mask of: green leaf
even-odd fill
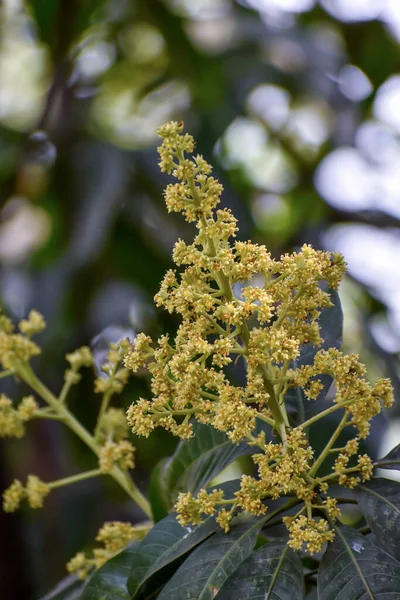
[[[195,549],[179,568],[158,596],[158,600],[186,600],[190,598],[196,598],[196,600],[212,600],[227,579],[251,553],[264,520],[260,519],[255,523],[251,524],[247,523],[234,526],[229,533],[220,532],[213,535]]]
[[[357,500],[364,514],[366,521],[380,544],[400,562],[400,483],[382,478],[376,478],[367,483],[357,486],[355,492]]]
[[[400,444],[399,444],[389,452],[385,457],[381,458],[375,463],[377,467],[384,469],[400,470]]]
[[[148,492],[148,496],[150,503],[154,522],[157,522],[167,516],[170,509],[170,501],[168,493],[168,482],[169,474],[167,464],[170,460],[169,458],[165,458],[158,463],[152,472],[149,484]]]
[[[175,512],[155,525],[146,536],[132,558],[130,574],[128,580],[128,588],[131,598],[142,598],[145,586],[146,591],[153,590],[163,583],[166,568],[180,559],[187,553],[213,533],[219,527],[214,519],[210,517],[201,525],[197,527],[188,527],[184,528],[177,522]]]
[[[324,349],[335,348],[340,349],[342,344],[343,330],[343,313],[338,292],[334,290],[329,290],[330,295],[333,306],[324,308],[321,312],[319,322],[323,343],[317,347],[311,344],[306,344],[300,347],[300,354],[297,360],[292,362],[292,368],[298,368],[304,365],[309,365],[313,364],[315,355],[319,350]],[[320,403],[324,400],[333,380],[329,375],[322,375],[317,378],[323,383],[323,387],[318,397],[318,407],[315,401],[310,401],[306,398],[302,389],[298,388],[289,389],[285,397],[285,402],[292,412],[297,412],[298,418],[303,421],[304,412],[307,417],[312,416],[316,409],[321,410]]]
[[[139,542],[135,542],[105,563],[98,569],[93,574],[87,582],[79,599],[80,600],[129,600],[130,598],[127,587],[127,581],[130,571],[135,551],[140,544]]]
[[[198,527],[183,527],[177,522],[175,512],[157,523],[148,533],[136,550],[132,560],[132,567],[128,582],[128,588],[132,599],[144,598],[151,591],[164,584],[179,565],[185,555],[203,541],[220,528],[213,517],[209,517]],[[233,497],[234,492],[239,488],[239,480],[234,480],[214,487],[224,490],[227,498]]]
[[[236,572],[230,576],[220,591],[216,596],[216,600],[303,600],[305,593],[303,571],[302,564],[299,555],[289,548],[286,542],[276,541],[264,545],[254,552],[244,561]]]
[[[318,600],[348,600],[352,599],[373,600],[400,600],[400,564],[390,555],[353,529],[343,526],[335,528],[335,541],[329,544],[320,564],[318,576]]]
[[[152,506],[157,518],[166,508],[166,502],[170,510],[177,499],[179,492],[190,492],[195,493],[208,484],[211,480],[236,459],[252,451],[247,444],[233,444],[225,434],[216,430],[210,426],[195,422],[193,425],[194,437],[188,440],[182,440],[178,445],[174,454],[160,465],[154,478],[151,483],[151,496],[153,500]],[[159,503],[153,501],[157,497],[163,500]]]
[[[82,580],[75,575],[69,575],[60,582],[58,583],[56,587],[43,597],[41,600],[78,600],[86,582]]]

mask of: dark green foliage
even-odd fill
[[[390,555],[353,529],[346,527],[335,527],[336,535],[334,542],[330,544],[321,562],[318,575],[318,594],[319,600],[347,600],[360,598],[371,600],[398,600],[400,596],[400,563],[396,561],[394,557]]]
[[[376,478],[362,485],[359,485],[356,490],[356,496],[360,507],[368,524],[381,546],[393,555],[396,559],[400,561],[400,482],[380,478]]]
[[[220,532],[213,535],[197,548],[180,567],[158,596],[159,600],[187,600],[187,598],[195,598],[199,600],[212,600],[217,594],[228,577],[234,573],[239,566],[251,553],[254,547],[258,533],[263,525],[261,520],[252,525],[246,524],[233,526],[229,533]]]
[[[259,536],[269,513],[258,520],[233,522],[230,532],[225,535],[213,517],[206,517],[203,523],[196,527],[181,527],[172,513],[156,523],[143,540],[132,545],[107,562],[89,578],[86,585],[70,576],[42,600],[187,600],[247,600],[288,600],[305,598],[305,584],[308,570],[303,566],[299,553],[288,548],[287,537],[270,542]],[[329,544],[317,570],[319,600],[348,600],[357,598],[391,600],[400,599],[400,484],[379,477],[356,487],[355,494],[360,508],[374,536],[375,543],[367,537],[368,529],[363,533],[348,527],[335,525],[335,540]],[[223,489],[227,498],[231,498],[238,488],[238,480],[215,486]],[[181,447],[175,456],[183,456]],[[203,435],[207,429],[203,427],[199,435]],[[193,465],[194,460],[183,464]],[[210,439],[206,433],[205,442]]]
[[[302,566],[299,556],[287,546],[286,541],[267,543],[253,553],[228,580],[217,595],[217,600],[243,600],[247,598],[254,600],[301,600],[304,596],[304,582]]]
[[[384,457],[379,459],[375,464],[380,468],[385,469],[389,469],[400,470],[400,444],[399,444],[394,448]]]
[[[171,510],[179,492],[189,492],[196,493],[235,460],[241,456],[249,453],[249,447],[245,444],[233,445],[224,433],[217,431],[210,426],[193,422],[194,438],[180,441],[172,457],[163,460],[153,472],[150,485],[150,499],[156,519]]]
[[[139,545],[138,541],[124,550],[108,561],[94,573],[86,584],[80,597],[80,600],[128,600],[130,598],[127,587],[127,581],[130,571],[132,562],[135,556],[135,550]]]

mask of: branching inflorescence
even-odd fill
[[[195,420],[226,434],[233,444],[244,443],[251,447],[256,475],[242,475],[238,491],[228,499],[221,490],[180,493],[175,505],[181,525],[199,524],[206,515],[214,515],[223,529],[228,532],[233,516],[242,510],[259,517],[267,512],[266,500],[288,497],[289,501],[270,516],[298,507],[298,512],[282,518],[289,531],[289,546],[315,553],[334,537],[333,524],[340,514],[336,499],[328,495],[330,485],[337,484],[350,488],[372,477],[373,463],[367,455],[358,455],[359,441],[368,435],[370,419],[393,403],[392,387],[388,379],[378,379],[373,387],[366,379],[366,370],[355,354],[345,355],[335,348],[317,350],[312,364],[297,367],[296,360],[305,344],[319,348],[323,342],[319,320],[323,310],[332,306],[329,290],[337,290],[346,268],[341,254],[318,251],[305,244],[299,253],[287,254],[276,261],[264,246],[235,240],[238,225],[230,210],[218,208],[223,186],[211,176],[211,166],[200,156],[190,156],[194,149],[193,137],[182,133],[183,124],[172,122],[157,130],[162,139],[160,169],[179,180],[167,186],[165,197],[168,211],[181,212],[187,221],[196,223],[197,233],[192,245],[178,239],[172,257],[182,272],[168,271],[155,298],[156,305],[182,317],[174,340],[163,334],[154,344],[149,336],[140,333],[132,344],[128,339],[111,346],[101,376],[95,379],[95,389],[102,397],[93,433],[84,428],[67,406],[70,388],[80,382],[80,370],[93,364],[90,349],[83,347],[66,356],[69,366],[61,389],[57,397],[38,379],[29,361],[41,351],[31,337],[46,326],[40,314],[32,310],[28,319],[20,322],[17,332],[8,318],[0,314],[0,378],[13,376],[29,385],[35,395],[25,396],[16,407],[6,395],[0,395],[0,437],[22,437],[28,420],[40,418],[59,420],[71,429],[93,452],[98,462],[96,469],[47,483],[30,474],[25,485],[16,479],[3,494],[3,508],[9,512],[16,510],[24,498],[32,508],[40,508],[50,490],[95,476],[110,475],[150,519],[151,507],[128,473],[134,466],[134,448],[129,439],[129,426],[134,434],[147,437],[158,426],[185,440],[191,437]],[[107,523],[96,538],[105,546],[94,551],[92,558],[78,552],[67,568],[83,577],[134,539],[140,539],[151,526],[151,521],[134,528],[128,523]],[[331,404],[295,426],[288,417],[287,393],[296,388],[318,407],[323,375],[329,375],[335,383],[335,395]],[[109,406],[113,395],[122,392],[130,373],[146,366],[151,374],[152,399],[141,399],[129,407],[126,420],[123,410]],[[341,420],[321,453],[316,457],[308,440],[308,427],[337,411]],[[245,367],[246,379],[244,386],[235,385],[228,373],[240,360]],[[345,427],[354,434],[343,448],[334,446]],[[321,466],[333,455],[336,461],[328,475],[320,476]]]
[[[37,311],[31,311],[28,319],[20,322],[16,332],[8,317],[0,314],[0,363],[4,369],[0,373],[0,378],[11,376],[26,383],[41,401],[37,401],[33,395],[25,396],[15,408],[12,400],[3,394],[0,395],[0,437],[23,437],[28,420],[49,419],[57,421],[70,428],[95,455],[98,463],[97,468],[50,482],[44,482],[35,475],[28,475],[25,485],[18,478],[3,492],[3,509],[8,513],[18,509],[25,499],[31,508],[37,509],[42,507],[45,499],[52,490],[96,476],[110,475],[149,518],[151,514],[150,505],[130,477],[128,470],[134,467],[134,447],[128,439],[129,430],[123,409],[110,407],[110,402],[114,394],[120,393],[127,382],[129,371],[122,366],[123,358],[132,345],[126,339],[110,347],[106,363],[102,365],[102,376],[95,378],[94,390],[102,396],[96,425],[92,433],[82,426],[68,406],[68,395],[72,386],[78,384],[81,378],[80,371],[83,367],[90,367],[94,361],[89,347],[82,347],[66,356],[69,366],[65,373],[64,383],[57,397],[39,380],[28,361],[40,353],[40,347],[30,338],[45,328],[43,317]],[[131,540],[140,539],[149,528],[149,524],[134,527],[128,523],[107,523],[99,532],[98,540],[104,544],[103,548],[95,549],[93,558],[79,552],[68,564],[68,569],[85,576],[94,567],[98,567],[120,550]]]
[[[218,506],[230,504],[218,512],[218,522],[226,531],[234,514],[241,509],[259,517],[266,512],[265,500],[294,495],[302,505],[297,514],[283,519],[290,532],[290,546],[299,549],[305,542],[309,553],[319,551],[324,543],[333,539],[331,524],[340,514],[335,499],[327,496],[329,486],[336,482],[350,488],[371,477],[373,466],[369,456],[357,456],[359,439],[368,436],[370,420],[394,400],[390,380],[380,379],[372,387],[365,378],[366,372],[357,355],[344,355],[335,348],[317,351],[313,365],[292,368],[304,343],[319,347],[322,342],[319,320],[322,309],[331,306],[330,294],[320,286],[324,281],[331,290],[336,290],[345,271],[345,263],[341,254],[318,251],[305,244],[299,253],[286,254],[278,261],[273,259],[265,246],[235,240],[237,223],[230,210],[217,209],[223,187],[210,175],[211,167],[200,155],[189,157],[194,149],[193,137],[182,133],[183,124],[172,122],[157,130],[163,141],[159,149],[161,170],[177,179],[178,183],[168,185],[165,195],[168,212],[181,212],[188,222],[195,222],[198,231],[192,245],[178,239],[173,251],[174,262],[183,269],[179,275],[174,271],[168,271],[155,298],[157,305],[180,315],[182,320],[174,340],[162,335],[154,346],[149,336],[138,334],[133,349],[124,356],[124,365],[135,372],[146,364],[151,374],[152,400],[142,399],[127,410],[128,422],[135,434],[147,436],[157,427],[163,427],[182,439],[191,437],[193,419],[226,433],[233,443],[246,442],[260,450],[252,456],[259,475],[243,475],[235,498],[225,499],[222,491],[200,491],[196,497],[189,493],[181,493],[175,505],[181,525],[200,523],[204,515],[214,514]],[[316,402],[323,385],[318,377],[326,374],[334,378],[336,393],[332,406],[296,427],[290,426],[284,394],[291,388],[301,387],[308,399]],[[316,458],[308,442],[307,427],[340,408],[344,416],[322,453]],[[243,359],[246,367],[246,386],[232,385],[225,366]],[[342,448],[334,448],[335,442],[344,428],[352,426],[357,435]],[[337,456],[332,473],[320,479],[317,473],[327,457],[336,451]],[[267,442],[265,430],[255,434],[257,420],[264,422],[279,438]]]

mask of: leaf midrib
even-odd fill
[[[217,565],[208,578],[206,584],[203,588],[203,590],[199,596],[198,600],[204,600],[204,594],[207,585],[213,585],[211,580],[213,576],[217,570],[218,566],[226,560],[237,545],[240,542],[254,530],[262,527],[262,521],[254,524],[251,528],[246,530],[232,545],[228,551],[223,557],[217,564]]]
[[[345,548],[350,557],[353,564],[356,569],[359,576],[371,600],[376,600],[376,599],[366,580],[356,559],[345,537],[342,533],[338,527],[335,527],[336,532],[340,537]]]
[[[278,575],[288,550],[288,546],[286,544],[283,548],[283,552],[282,552],[277,565],[273,574],[273,575],[269,588],[265,597],[265,600],[269,600],[274,587],[277,580]]]
[[[358,487],[368,493],[375,497],[384,502],[389,506],[397,513],[398,513],[400,517],[400,509],[390,501],[382,495],[381,495],[374,490],[368,488],[361,485],[358,486]]]
[[[173,561],[169,561],[165,563],[162,563],[162,559],[165,555],[168,549],[169,555],[177,548],[184,538],[180,537],[172,546],[165,546],[166,550],[163,554],[150,565],[146,572],[141,578],[137,585],[135,590],[133,593],[133,597],[134,597],[146,581],[158,571],[172,562]],[[203,541],[209,537],[215,530],[211,530],[208,536],[205,537],[204,540],[199,540],[199,542]],[[212,520],[212,517],[207,518],[202,525],[202,526],[210,520]],[[172,559],[175,560],[182,555],[179,554]],[[155,545],[156,544],[151,544],[148,546]],[[186,550],[189,551],[190,547]]]
[[[174,457],[173,460],[179,459],[187,468],[192,467],[198,463],[206,459],[210,454],[214,453],[219,450],[223,449],[226,445],[227,447],[232,446],[232,450],[234,446],[230,440],[226,440],[218,445],[211,448],[204,452],[199,456],[195,458],[192,462],[183,463],[181,458],[178,456]],[[176,479],[174,483],[170,482],[173,486],[172,493],[177,491],[178,486],[180,481],[182,477],[186,470],[183,470]]]

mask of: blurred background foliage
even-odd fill
[[[142,330],[154,335],[175,327],[174,319],[153,308],[152,300],[164,271],[171,266],[171,247],[178,236],[190,239],[191,230],[179,217],[167,216],[161,195],[167,179],[158,172],[155,127],[172,118],[182,120],[198,142],[197,148],[212,164],[225,189],[224,202],[240,220],[240,236],[266,244],[276,256],[307,243],[344,252],[350,271],[340,291],[345,314],[345,349],[360,353],[372,375],[389,374],[399,392],[400,306],[400,52],[400,3],[396,0],[50,0],[3,0],[0,4],[0,166],[1,205],[0,238],[0,293],[3,309],[18,321],[33,307],[43,312],[49,328],[41,337],[43,352],[35,367],[52,390],[61,388],[65,353],[91,341],[99,365],[107,343]],[[61,489],[50,496],[43,511],[1,515],[0,575],[3,598],[36,598],[64,575],[64,562],[81,547],[90,544],[104,519],[136,520],[141,516],[107,479]],[[1,443],[0,482],[2,489],[31,471],[47,481],[93,466],[93,459],[59,424],[35,423],[22,441]],[[159,433],[138,443],[136,481],[145,490],[150,469],[173,449],[175,440]],[[400,442],[400,409],[397,403],[387,424],[382,419],[373,431],[369,450],[375,455]],[[88,373],[72,397],[71,405],[88,428],[92,426],[98,402]],[[149,393],[147,379],[140,376],[133,380],[121,403]],[[24,393],[14,382],[1,382],[2,390],[15,398]]]

